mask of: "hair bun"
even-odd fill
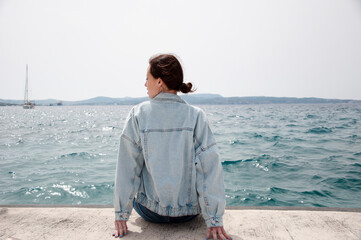
[[[180,90],[183,94],[184,93],[194,92],[194,90],[192,90],[193,85],[191,85],[193,84],[189,82],[187,83],[182,83],[182,85],[180,86]]]

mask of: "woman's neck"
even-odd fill
[[[161,92],[165,93],[169,93],[177,95],[177,91],[175,90],[166,90],[168,91],[165,90]]]

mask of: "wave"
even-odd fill
[[[70,195],[75,197],[84,198],[89,198],[89,196],[86,191],[82,191],[71,185],[63,184],[53,184],[52,187],[53,189],[57,189],[60,193],[61,194]]]
[[[290,165],[291,164],[287,164],[282,162],[275,162],[271,163],[268,167],[269,168],[272,170],[276,171],[280,171],[279,170],[292,173],[298,171],[299,169],[298,167]]]
[[[326,133],[330,133],[333,131],[329,128],[325,127],[314,127],[316,128],[312,128],[307,131],[307,133],[322,134]]]
[[[86,152],[81,152],[79,153],[75,152],[73,153],[62,155],[61,154],[61,158],[67,157],[82,156],[90,155]]]
[[[108,127],[104,127],[103,126],[102,131],[111,131],[115,129],[115,127],[113,126],[106,126]]]
[[[71,133],[81,133],[89,130],[87,129],[79,129],[75,130],[69,130],[66,132]]]
[[[313,177],[312,175],[312,180],[317,180],[322,179],[322,177],[318,175],[314,175]]]
[[[22,187],[6,194],[6,202],[13,201],[17,203],[17,199],[21,198],[23,204],[31,204],[35,203],[46,204],[89,204],[98,204],[100,203],[111,204],[110,200],[112,196],[113,192],[114,186],[113,182],[104,182],[96,184],[87,185],[77,184],[72,183],[72,184],[62,182],[60,183],[47,183],[49,184]],[[94,199],[97,199],[95,203]]]
[[[361,139],[361,137],[360,136],[353,134],[355,135],[353,135],[346,137],[352,141],[359,140]]]
[[[242,118],[240,117],[244,118],[242,116],[238,115],[230,115],[226,117],[231,118]]]
[[[297,137],[297,138],[292,139],[297,142],[307,142],[307,140],[300,138]]]
[[[232,145],[243,145],[247,143],[241,141],[241,140],[236,139],[234,140],[233,140],[229,143]]]
[[[352,118],[348,117],[341,117],[343,118],[339,118],[339,120],[343,121],[352,120]]]
[[[350,127],[350,125],[348,124],[344,124],[341,126],[337,126],[334,128],[341,129],[345,129]]]
[[[337,188],[344,190],[353,191],[360,191],[361,189],[361,179],[359,178],[328,178],[324,180],[323,179],[322,183],[326,184],[332,187]]]
[[[91,159],[97,156],[98,155],[87,153],[89,152],[72,152],[74,153],[64,154],[59,157],[62,159],[66,158],[75,159],[79,158],[82,159]]]
[[[232,161],[224,161],[223,160],[222,165],[227,166],[225,165],[230,165],[240,163],[244,161],[242,160],[236,160]]]
[[[355,163],[350,165],[353,167],[361,167],[361,164],[359,163]]]
[[[262,160],[269,159],[271,158],[271,156],[266,154],[263,154],[263,155],[247,159],[243,160],[244,159],[238,160],[227,160],[222,162],[222,165],[226,165],[235,164],[242,162],[251,162],[253,161],[258,162]]]
[[[270,190],[271,193],[276,194],[286,194],[292,191],[283,188],[275,187],[271,187]]]
[[[259,161],[271,159],[271,155],[266,154],[262,154],[261,156],[256,157],[244,160],[245,162],[249,162],[254,161],[259,162]]]
[[[306,118],[311,119],[319,118],[317,115],[309,114],[306,116]]]
[[[315,190],[311,190],[313,191],[305,191],[301,192],[301,195],[309,195],[313,196],[326,197],[332,197],[332,193],[328,191],[325,190],[321,191]]]

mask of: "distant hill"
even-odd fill
[[[191,104],[208,104],[213,105],[222,104],[226,105],[227,104],[293,104],[302,103],[304,104],[311,103],[361,103],[361,100],[328,99],[318,98],[300,98],[278,97],[266,97],[262,96],[248,97],[223,97],[218,94],[189,94],[185,95],[180,95],[184,100]],[[129,97],[121,98],[115,98],[103,97],[99,96],[101,97],[97,97],[85,100],[77,101],[62,101],[63,105],[67,106],[82,105],[134,105],[140,103],[149,99],[148,97],[134,98]],[[60,100],[52,99],[47,99],[45,100],[35,100],[36,105],[47,106],[51,105],[55,105],[60,102]],[[21,105],[23,104],[23,100],[14,100],[0,99],[0,106]]]
[[[1,106],[16,106],[19,104],[14,104],[3,102],[1,102],[3,100],[0,99],[0,107]]]

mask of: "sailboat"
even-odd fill
[[[24,100],[23,109],[33,109],[35,106],[35,104],[30,102],[28,98],[28,63],[26,66],[26,76],[25,93]]]

